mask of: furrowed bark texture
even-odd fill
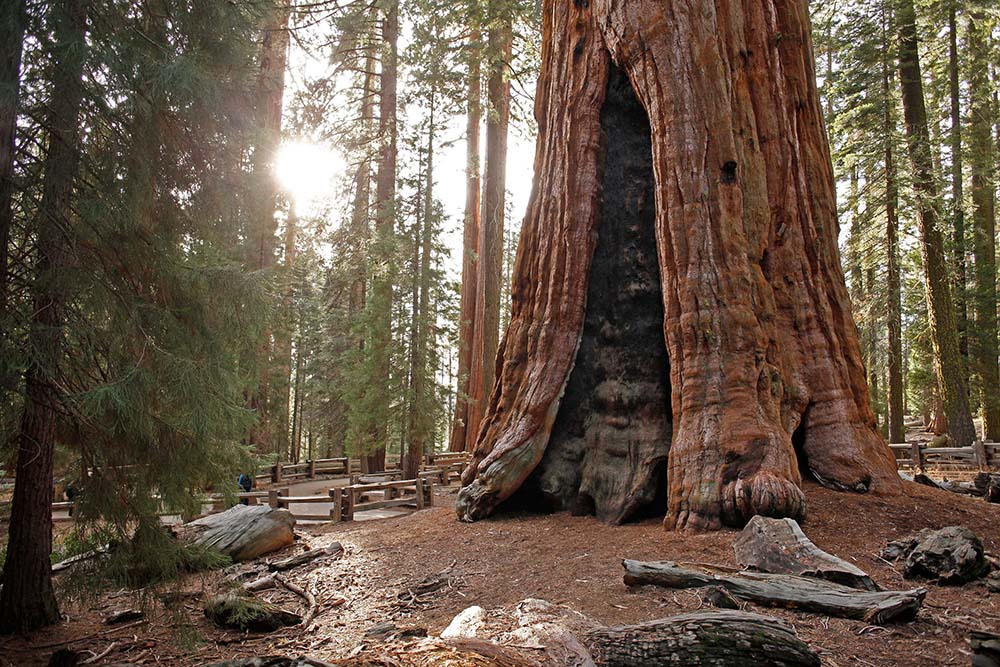
[[[74,184],[80,159],[80,116],[84,91],[81,81],[86,55],[85,43],[89,2],[85,0],[62,0],[52,10],[56,51],[51,81],[54,94],[47,109],[48,147],[44,163],[42,197],[34,220],[37,254],[33,287],[34,311],[30,325],[34,351],[24,375],[25,399],[17,441],[18,448],[15,482],[0,595],[0,634],[29,631],[59,622],[59,611],[52,584],[50,558],[52,543],[52,516],[51,512],[54,451],[62,393],[58,374],[64,352],[63,335],[66,286],[59,281],[72,261],[73,249],[66,229],[72,224]]]
[[[671,423],[665,524],[672,529],[711,529],[744,523],[753,515],[801,517],[800,467],[827,485],[842,489],[894,491],[900,487],[891,454],[877,433],[837,247],[838,232],[832,171],[814,78],[806,8],[793,0],[722,1],[708,6],[646,0],[596,0],[590,3],[546,2],[544,13],[543,62],[535,106],[539,126],[534,185],[514,272],[512,317],[497,362],[498,374],[456,508],[464,520],[487,516],[539,467],[547,474],[546,447],[568,437],[552,428],[562,420],[561,397],[576,392],[574,366],[600,367],[618,386],[606,397],[595,389],[591,398],[605,404],[583,429],[586,443],[575,475],[561,475],[545,492],[578,501],[565,504],[579,509],[591,503],[600,517],[619,522],[643,507],[624,499],[635,488],[628,482],[652,461],[643,438],[634,438],[668,415]],[[670,411],[665,415],[637,409],[622,409],[619,434],[609,419],[645,381],[624,363],[611,365],[587,355],[588,304],[605,308],[622,295],[594,299],[592,261],[601,243],[621,244],[617,223],[602,210],[602,202],[622,194],[601,189],[631,163],[616,160],[608,139],[616,130],[601,125],[626,102],[614,91],[611,59],[626,74],[649,120],[655,214],[653,220],[669,369]],[[617,276],[642,266],[642,252],[599,252],[613,255]],[[625,230],[641,238],[643,205],[632,203]],[[609,487],[605,475],[618,475],[604,503],[587,489]],[[660,343],[637,337],[652,365]],[[617,474],[591,460],[621,458]],[[623,279],[605,289],[628,292],[635,284]],[[604,311],[613,328],[614,309]]]
[[[469,38],[470,59],[467,84],[466,175],[466,196],[464,220],[459,332],[458,371],[454,416],[448,451],[457,452],[467,450],[468,431],[474,431],[477,425],[469,423],[470,376],[477,294],[480,215],[481,199],[480,156],[480,131],[482,111],[481,99],[480,30],[476,27]],[[474,14],[475,5],[471,5],[470,14]]]

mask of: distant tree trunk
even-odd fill
[[[20,68],[25,29],[24,0],[9,0],[0,7],[0,315],[5,311],[7,305],[10,233],[13,220],[13,170],[16,150],[15,144],[16,121],[20,87]]]
[[[364,72],[361,108],[361,137],[359,142],[362,152],[355,176],[355,192],[352,208],[352,228],[361,246],[356,255],[355,275],[351,287],[349,310],[352,320],[364,310],[367,298],[367,280],[368,268],[367,253],[371,251],[368,246],[370,239],[369,217],[370,213],[370,196],[371,164],[369,153],[372,140],[371,133],[374,114],[374,96],[372,87],[374,79],[374,58],[369,46],[363,61]],[[361,349],[364,345],[363,336],[355,344]]]
[[[474,444],[495,377],[495,362],[499,339],[500,287],[502,276],[503,234],[505,207],[507,140],[510,105],[510,86],[506,73],[512,46],[512,27],[507,0],[489,0],[488,13],[490,24],[487,47],[488,65],[487,97],[488,101],[486,148],[486,166],[478,246],[479,250],[477,277],[476,312],[470,372],[469,418],[467,428],[467,450]]]
[[[938,224],[937,206],[939,199],[933,164],[921,75],[913,0],[899,0],[897,15],[899,38],[899,69],[901,93],[919,222],[929,317],[939,386],[951,436],[958,446],[968,446],[976,436],[969,407],[966,371],[961,352],[942,234]]]
[[[284,241],[284,264],[282,274],[280,313],[282,313],[281,319],[274,333],[274,359],[277,363],[275,377],[281,378],[280,386],[274,388],[273,415],[279,426],[278,432],[282,437],[282,449],[287,443],[290,451],[292,441],[289,437],[289,412],[292,396],[292,338],[296,322],[295,301],[295,267],[297,256],[297,243],[298,219],[294,202],[289,201],[289,206],[285,224]]]
[[[297,343],[295,353],[295,368],[294,393],[291,395],[293,399],[291,406],[291,434],[289,440],[289,459],[296,463],[300,462],[301,451],[300,444],[301,422],[301,385],[302,353],[300,336]]]
[[[275,217],[278,193],[274,170],[275,162],[280,143],[286,65],[290,38],[288,27],[291,10],[290,0],[274,0],[265,15],[257,81],[257,101],[256,118],[258,137],[253,153],[253,179],[254,187],[248,255],[248,267],[252,270],[272,270],[275,261],[277,222]],[[267,331],[263,337],[257,361],[258,386],[250,398],[250,407],[257,412],[258,420],[251,434],[251,442],[264,452],[280,451],[274,437],[271,409],[276,400],[271,395],[270,381],[272,349],[272,331]],[[287,424],[280,432],[287,433]]]
[[[498,374],[456,508],[462,520],[481,519],[514,494],[533,507],[549,505],[620,522],[644,510],[665,511],[667,528],[710,529],[745,523],[754,514],[797,517],[804,513],[800,468],[831,488],[895,493],[900,486],[892,455],[876,430],[840,258],[833,172],[815,81],[806,5],[796,0],[775,0],[762,7],[723,0],[712,4],[650,0],[579,2],[546,1],[536,111],[539,127],[534,187],[522,230],[513,280],[512,317],[497,364]]]
[[[414,389],[414,405],[418,408],[412,423],[409,447],[403,469],[405,479],[415,478],[419,471],[429,436],[432,432],[432,406],[427,399],[428,361],[428,335],[433,323],[433,316],[430,309],[430,261],[432,242],[434,213],[433,208],[433,182],[434,144],[436,135],[435,116],[435,98],[432,92],[430,97],[426,173],[424,196],[423,229],[420,236],[421,244],[419,271],[419,296],[417,326]]]
[[[949,52],[948,68],[949,80],[950,112],[951,187],[952,191],[952,240],[954,301],[960,350],[964,359],[968,360],[968,319],[966,297],[965,225],[964,212],[962,141],[962,130],[960,100],[956,6],[959,0],[949,0],[948,8]]]
[[[890,47],[887,10],[883,8],[883,42],[882,79],[884,103],[883,127],[886,211],[887,296],[888,360],[888,386],[887,390],[888,434],[890,443],[905,443],[903,392],[901,317],[901,284],[898,233],[898,184],[893,146],[894,125],[893,112],[894,99],[891,84],[892,69],[888,60]]]
[[[468,431],[475,429],[475,425],[470,425],[469,405],[468,398],[471,394],[470,375],[478,287],[477,270],[478,265],[481,194],[480,162],[481,90],[480,57],[480,30],[474,29],[469,40],[470,58],[467,82],[466,177],[466,193],[463,241],[458,362],[458,375],[453,422],[449,444],[449,451],[465,451],[470,440],[467,435]]]
[[[408,392],[409,396],[407,418],[406,438],[410,444],[409,451],[413,451],[413,442],[419,439],[418,431],[420,418],[419,413],[420,409],[417,398],[418,366],[419,361],[420,291],[420,278],[419,274],[423,212],[423,163],[418,168],[418,182],[415,194],[413,232],[410,259],[411,317],[410,322]],[[408,478],[408,457],[404,446],[400,455],[400,468],[403,472],[404,477]]]
[[[382,25],[382,49],[379,106],[379,165],[376,183],[376,252],[381,262],[373,282],[377,318],[373,333],[374,379],[382,393],[379,411],[385,418],[374,425],[373,439],[376,449],[363,457],[363,467],[367,473],[384,470],[388,432],[391,375],[392,319],[393,287],[392,255],[396,211],[395,192],[397,149],[397,71],[399,26],[398,0],[387,0]]]
[[[971,12],[969,26],[970,82],[970,157],[972,177],[974,277],[974,294],[975,334],[972,347],[975,372],[978,378],[982,405],[984,440],[1000,440],[1000,370],[998,364],[997,318],[995,192],[996,185],[995,152],[992,135],[993,112],[988,73],[990,62],[988,47],[989,23],[984,13],[979,10]]]
[[[55,43],[52,82],[53,95],[47,111],[48,148],[44,163],[42,198],[34,220],[38,257],[35,269],[32,327],[33,354],[25,372],[25,401],[19,433],[15,483],[0,602],[0,633],[24,632],[58,622],[59,614],[51,579],[52,522],[51,517],[53,457],[61,395],[58,374],[63,351],[64,279],[74,251],[69,242],[74,184],[80,156],[80,114],[83,96],[81,79],[86,56],[85,39],[88,6],[85,0],[63,0],[53,6]]]

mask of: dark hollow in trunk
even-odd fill
[[[649,120],[625,73],[611,65],[601,119],[604,159],[598,240],[590,271],[584,327],[574,363],[544,456],[520,491],[519,505],[557,511],[569,510],[577,514],[596,514],[601,520],[620,523],[643,509],[666,511],[666,466],[672,429],[668,356],[663,338],[663,307],[655,235],[655,193]]]

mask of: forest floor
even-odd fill
[[[465,607],[507,608],[530,596],[566,605],[608,625],[640,622],[705,607],[697,590],[674,591],[649,587],[625,588],[620,559],[627,558],[736,566],[732,547],[734,530],[694,536],[665,532],[657,519],[617,527],[570,515],[506,515],[473,524],[457,523],[453,512],[454,492],[442,491],[431,509],[385,520],[303,527],[301,541],[273,559],[299,552],[303,541],[317,548],[338,540],[347,550],[340,558],[316,561],[288,573],[289,579],[318,592],[319,613],[309,628],[296,627],[268,634],[244,634],[219,630],[202,617],[200,599],[222,590],[224,577],[240,570],[249,576],[266,571],[266,559],[188,578],[182,585],[191,597],[172,613],[157,603],[147,604],[145,621],[114,627],[100,623],[109,613],[136,605],[134,593],[110,593],[88,603],[64,603],[65,623],[26,638],[0,640],[0,666],[45,665],[54,650],[66,647],[103,656],[89,664],[108,665],[119,663],[193,666],[236,657],[282,654],[333,660],[382,641],[365,634],[376,625],[391,622],[401,629],[437,634]],[[893,498],[837,493],[807,482],[808,518],[802,528],[819,547],[857,564],[886,589],[925,586],[930,590],[916,621],[879,627],[866,623],[780,609],[761,609],[762,613],[784,619],[818,652],[827,667],[966,665],[969,629],[1000,629],[1000,595],[990,595],[982,583],[946,588],[903,580],[899,567],[876,556],[887,542],[924,528],[963,524],[979,535],[989,553],[1000,554],[1000,506],[908,483],[905,495]],[[282,589],[261,594],[288,609],[302,609],[301,599]]]

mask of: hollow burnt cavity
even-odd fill
[[[522,488],[521,503],[549,510],[568,510],[580,514],[596,514],[601,520],[619,523],[643,510],[665,512],[666,464],[672,432],[668,357],[663,337],[663,307],[656,247],[654,180],[649,120],[625,73],[611,65],[601,119],[604,159],[598,240],[589,275],[585,319],[577,356],[542,460]]]

